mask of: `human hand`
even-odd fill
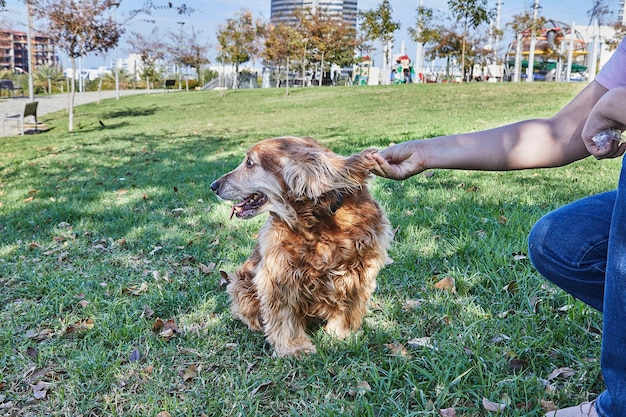
[[[384,177],[397,180],[402,180],[419,173],[425,169],[422,159],[420,151],[419,141],[414,140],[393,145],[381,151],[370,154],[377,166],[371,171],[375,174]]]
[[[621,133],[626,126],[626,120],[624,120],[623,109],[626,105],[626,91],[623,87],[611,90],[604,95],[596,104],[590,113],[582,132],[582,139],[588,151],[597,159],[614,158],[623,155],[626,151],[626,146],[622,146],[622,138]]]

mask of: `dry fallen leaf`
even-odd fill
[[[213,262],[212,262],[207,265],[206,265],[202,263],[198,263],[198,266],[201,272],[204,274],[208,275],[212,273],[216,266],[217,265]]]
[[[199,370],[200,372],[200,367],[196,364],[191,364],[184,372],[182,376],[183,380],[183,381],[187,382],[197,377]]]
[[[159,412],[156,416],[157,417],[171,417],[171,414],[170,413],[166,411],[161,411],[163,412]]]
[[[39,353],[37,349],[32,347],[28,347],[26,350],[26,354],[30,357],[35,361],[37,361],[38,355]]]
[[[360,396],[372,391],[370,384],[366,381],[362,381],[357,384],[357,387],[349,390],[348,393],[350,396],[355,397],[358,395]]]
[[[504,334],[499,334],[492,337],[490,341],[495,344],[510,340],[510,338],[508,335]]]
[[[226,271],[220,270],[219,273],[221,278],[220,279],[218,286],[218,288],[226,287],[231,280],[229,275]]]
[[[153,331],[156,332],[160,331],[163,327],[164,326],[164,322],[161,318],[157,318],[154,323],[153,326]]]
[[[129,357],[129,361],[132,362],[136,362],[140,360],[141,359],[141,355],[139,351],[136,349],[132,351]]]
[[[430,337],[423,337],[421,338],[415,338],[408,341],[407,344],[412,348],[425,347],[431,349],[433,348]]]
[[[40,381],[30,387],[33,389],[33,395],[35,399],[40,400],[45,398],[47,394],[48,389],[51,384],[51,383],[43,381]]]
[[[514,294],[517,293],[518,288],[518,284],[517,281],[514,280],[510,282],[502,288],[504,291],[510,294]]]
[[[141,315],[140,318],[147,317],[145,318],[150,318],[154,315],[154,311],[149,307],[145,306],[143,310]]]
[[[387,343],[389,344],[384,344],[384,345],[388,350],[391,355],[396,356],[409,357],[410,355],[405,346],[401,344],[397,343]]]
[[[403,311],[409,311],[414,310],[420,308],[423,301],[424,300],[418,299],[416,300],[407,300],[404,304],[402,308]]]
[[[262,383],[254,389],[251,393],[252,396],[254,396],[261,392],[265,391],[268,388],[274,385],[274,382],[272,381],[269,381]]]
[[[443,417],[456,417],[456,409],[454,408],[449,408],[445,409],[440,409],[438,412],[439,415]]]
[[[521,252],[513,253],[512,255],[514,259],[514,260],[518,261],[527,259],[527,255],[524,253],[520,251]]]
[[[509,360],[508,365],[509,369],[513,370],[514,371],[518,371],[522,369],[528,365],[528,361],[521,359],[517,358],[513,358]]]
[[[552,380],[560,376],[564,378],[567,378],[575,374],[575,370],[571,368],[567,367],[562,367],[556,369],[550,373],[547,377],[548,381]]]
[[[68,334],[84,331],[93,329],[93,328],[95,324],[93,318],[89,318],[84,320],[80,320],[72,324],[67,327],[66,332]]]
[[[454,278],[447,276],[445,277],[435,284],[435,288],[452,292],[456,292],[455,282]]]
[[[544,411],[548,412],[557,410],[557,407],[553,401],[541,400],[541,405],[544,410]]]
[[[40,341],[44,340],[50,337],[54,334],[54,330],[47,328],[39,331],[37,330],[30,330],[26,333],[26,337],[33,340]]]
[[[497,412],[503,411],[507,408],[506,404],[502,404],[490,401],[483,397],[482,402],[483,407],[486,411]]]
[[[169,319],[163,323],[163,320],[158,317],[153,326],[153,331],[160,331],[159,336],[166,340],[169,340],[181,332],[178,328],[174,319]]]
[[[143,282],[142,282],[140,286],[134,285],[123,289],[123,293],[125,293],[133,295],[138,296],[142,294],[147,291],[148,287],[148,285],[145,281]]]

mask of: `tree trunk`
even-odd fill
[[[238,77],[239,67],[239,63],[235,63],[235,69],[233,83],[232,89],[236,89],[238,88]]]
[[[97,104],[100,104],[101,94],[103,82],[104,75],[105,74],[101,73],[98,85],[98,93]]]
[[[464,23],[464,28],[462,40],[462,48],[461,69],[461,82],[467,81],[465,79],[465,53],[466,47],[467,25],[467,18],[466,16]]]
[[[322,52],[321,58],[320,69],[320,74],[319,85],[321,88],[322,84],[323,77],[324,61],[324,52]]]
[[[288,97],[289,93],[289,77],[290,65],[290,61],[289,57],[287,57],[286,66],[286,94]]]
[[[73,133],[74,111],[75,89],[76,64],[75,57],[70,57],[72,68],[72,74],[70,95],[69,102],[68,111],[69,115],[68,120],[68,131]]]

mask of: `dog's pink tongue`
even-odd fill
[[[245,203],[246,202],[240,202],[240,203],[233,205],[231,209],[230,219],[232,220],[232,217],[237,214],[235,213],[240,213],[243,211],[243,207]]]

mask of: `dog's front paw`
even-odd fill
[[[297,345],[289,344],[291,345],[278,345],[274,346],[275,350],[273,356],[278,357],[284,357],[288,356],[299,357],[308,354],[314,354],[318,352],[315,346],[310,340],[307,340],[302,343]]]

